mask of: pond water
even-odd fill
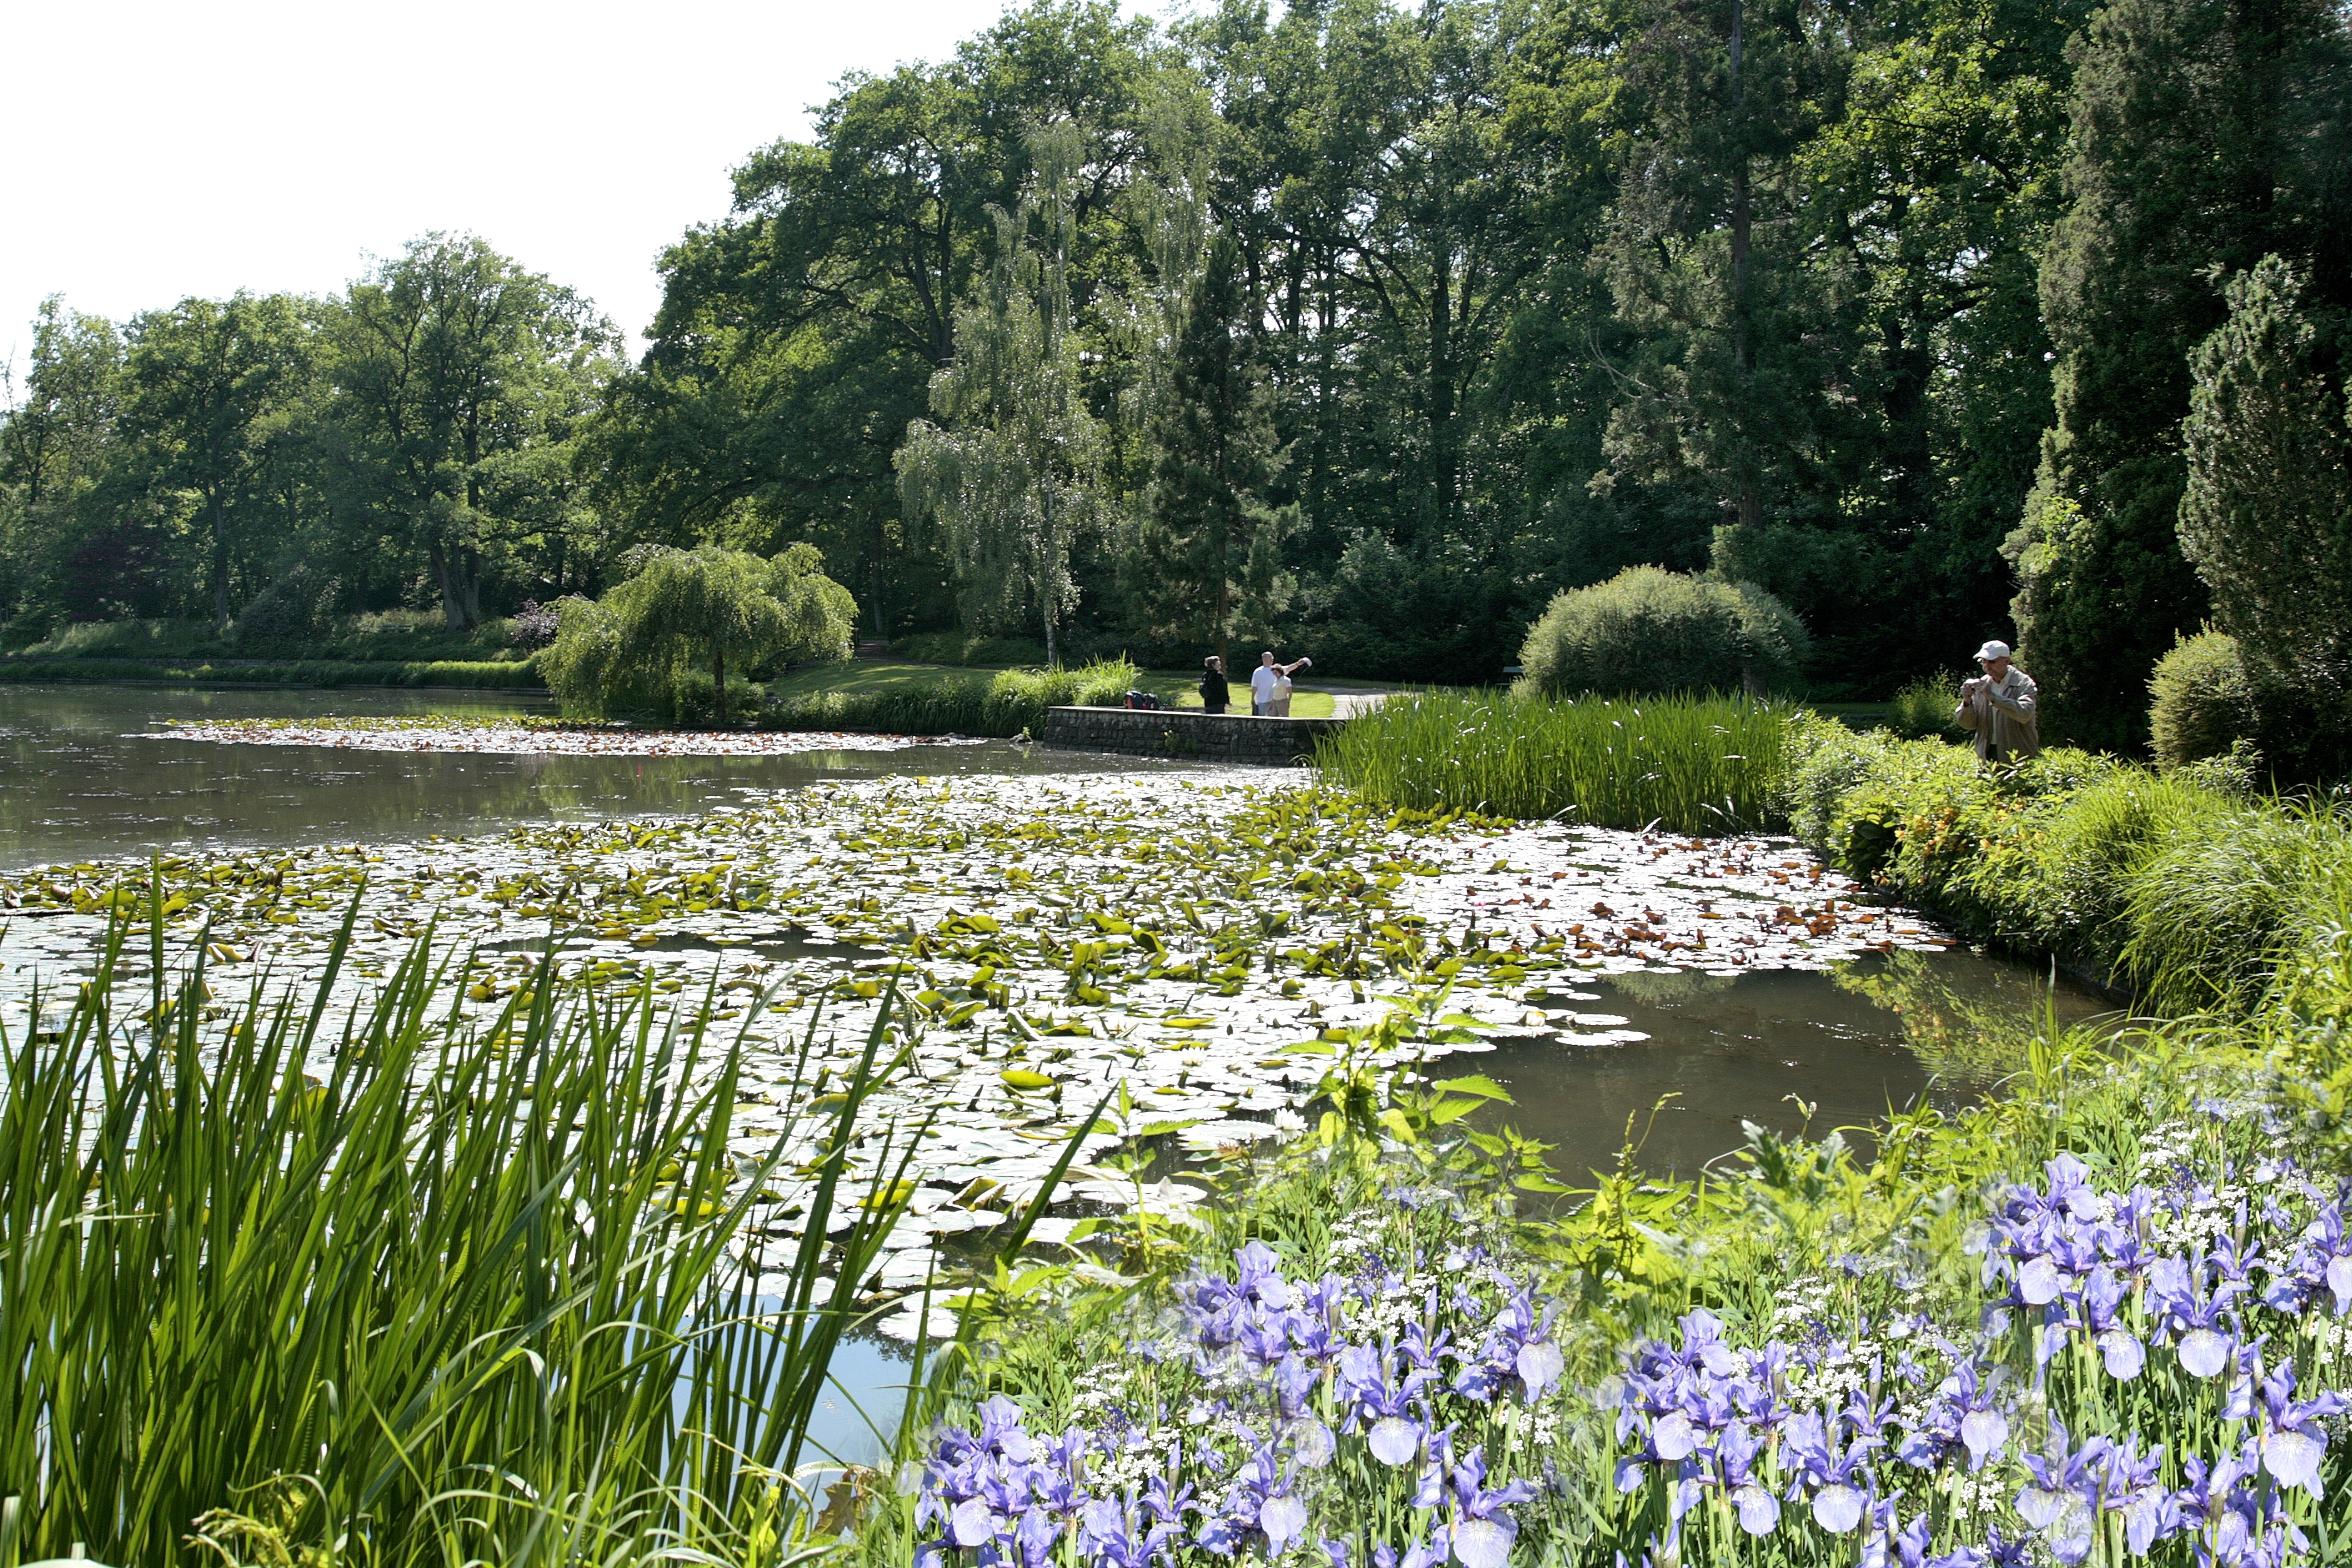
[[[1488,1075],[1511,1092],[1515,1103],[1485,1115],[1557,1145],[1565,1179],[1580,1185],[1591,1171],[1609,1169],[1630,1135],[1644,1171],[1687,1174],[1742,1145],[1744,1121],[1821,1138],[1835,1128],[1867,1150],[1868,1136],[1851,1131],[1924,1102],[1948,1111],[1982,1099],[2014,1064],[2019,1040],[2054,1021],[2063,1028],[2119,1018],[2111,1003],[2064,977],[1957,946],[1940,953],[1868,954],[1827,970],[1772,970],[1735,976],[1635,974],[1578,983],[1575,1005],[1648,1038],[1589,1044],[1543,1039],[1505,1040],[1493,1052],[1448,1060],[1435,1076],[1456,1065]]]
[[[1081,1091],[1045,1106],[998,1084],[1008,1046],[981,1028],[934,1030],[938,1092],[910,1086],[887,1115],[943,1114],[934,1180],[952,1188],[986,1168],[1016,1197],[1100,1087],[1130,1077],[1139,1095],[1216,1144],[1307,1103],[1322,1064],[1283,1052],[1330,1025],[1371,1023],[1391,994],[1328,969],[1278,984],[1273,962],[1166,982],[1108,971],[1091,999],[1054,933],[1104,914],[1146,923],[1182,946],[1258,921],[1265,948],[1365,947],[1385,938],[1348,899],[1305,904],[1309,881],[1238,848],[1225,826],[1262,788],[1298,778],[989,745],[759,757],[524,756],[210,744],[147,735],[173,720],[546,712],[543,702],[481,694],[0,686],[0,873],[54,862],[135,860],[149,852],[415,844],[310,857],[299,873],[320,894],[270,913],[215,905],[232,959],[298,978],[314,965],[359,879],[367,886],[358,974],[380,973],[436,908],[451,931],[481,940],[490,1011],[553,931],[574,962],[644,965],[670,988],[744,976],[826,992],[924,930],[963,920],[965,946],[1005,945],[1032,1019],[1027,1050]],[[1515,1097],[1491,1115],[1553,1145],[1566,1180],[1611,1166],[1633,1121],[1644,1170],[1686,1173],[1741,1145],[1743,1120],[1815,1136],[1925,1101],[1951,1107],[1991,1092],[2036,1021],[2083,1022],[2109,1006],[2080,987],[1960,947],[1907,912],[1885,910],[1783,840],[1678,841],[1530,824],[1506,831],[1357,844],[1349,861],[1391,887],[1383,913],[1486,947],[1578,941],[1576,959],[1511,980],[1470,970],[1454,1004],[1479,1009],[1492,1046],[1445,1057],[1434,1074],[1486,1073]],[[551,894],[568,885],[682,878],[711,866],[761,869],[790,894],[761,913],[585,914]],[[857,1408],[887,1429],[907,1369],[900,1347],[863,1336],[845,1346],[811,1438],[844,1460],[875,1452]],[[44,968],[58,983],[79,973],[104,917],[52,904],[0,921],[0,1005]],[[553,831],[547,824],[649,816],[684,819],[664,844],[632,846],[632,830]],[[854,1043],[877,1002],[840,997],[834,1028]],[[500,879],[531,877],[548,889],[500,894]],[[952,1233],[938,1209],[909,1230]],[[973,978],[934,954],[946,986]]]
[[[521,823],[698,811],[740,800],[740,792],[887,775],[1053,774],[1103,770],[1107,759],[996,743],[886,752],[841,750],[774,757],[545,757],[397,753],[275,746],[222,746],[146,736],[175,721],[461,713],[484,716],[552,713],[550,700],[448,690],[278,691],[0,685],[0,871],[55,862],[120,858],[161,850],[259,848],[480,832]],[[1183,765],[1122,761],[1118,770],[1181,769]]]

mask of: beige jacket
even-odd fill
[[[1955,708],[1954,722],[1959,728],[1975,733],[1975,749],[1980,758],[1998,761],[2039,756],[2037,689],[2032,679],[2012,664],[2003,680],[1996,684],[1988,680]]]

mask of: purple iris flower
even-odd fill
[[[1518,1530],[1515,1520],[1504,1510],[1509,1505],[1533,1499],[1535,1489],[1525,1479],[1515,1480],[1501,1488],[1489,1490],[1485,1485],[1487,1472],[1481,1448],[1475,1448],[1451,1470],[1452,1509],[1449,1531],[1453,1554],[1464,1568],[1506,1568],[1509,1550]]]
[[[2299,1245],[2284,1268],[2275,1269],[2263,1294],[2265,1301],[2274,1309],[2293,1316],[2301,1316],[2322,1289],[2332,1296],[2335,1314],[2340,1316],[2352,1308],[2352,1239],[2347,1236],[2340,1199],[2326,1204],[2304,1229]]]
[[[2105,1465],[2114,1445],[2103,1437],[2089,1437],[2078,1448],[2074,1447],[2063,1424],[2053,1416],[2050,1420],[2050,1448],[2042,1454],[2026,1454],[2022,1459],[2032,1479],[2015,1499],[2015,1508],[2027,1523],[2045,1534],[2054,1556],[2071,1567],[2086,1557],[2095,1540],[2095,1510],[2102,1494]]]
[[[1717,1444],[1716,1460],[1726,1494],[1738,1511],[1741,1528],[1752,1536],[1769,1533],[1778,1524],[1780,1515],[1780,1502],[1754,1474],[1755,1462],[1765,1446],[1746,1424],[1736,1422],[1726,1428]]]
[[[1809,1497],[1815,1523],[1832,1533],[1845,1533],[1860,1525],[1872,1491],[1868,1453],[1882,1444],[1876,1436],[1861,1436],[1843,1445],[1835,1440],[1839,1424],[1806,1411],[1790,1416],[1783,1427],[1785,1459],[1795,1472],[1786,1500],[1798,1502]]]
[[[1369,1423],[1369,1443],[1374,1456],[1388,1465],[1401,1465],[1410,1460],[1419,1449],[1426,1430],[1424,1422],[1411,1418],[1407,1411],[1421,1400],[1422,1391],[1438,1377],[1433,1371],[1414,1371],[1394,1380],[1390,1355],[1356,1344],[1342,1353],[1338,1365],[1341,1396],[1352,1404],[1343,1427],[1350,1432]]]
[[[1997,1403],[1997,1393],[2008,1369],[2000,1367],[1980,1370],[1979,1363],[1971,1360],[1960,1363],[1939,1385],[1918,1426],[1906,1430],[1896,1451],[1899,1458],[1916,1468],[1933,1469],[1944,1463],[1957,1448],[1968,1453],[1969,1471],[1976,1472],[2007,1444],[2009,1422]]]
[[[2276,1370],[2262,1380],[2257,1392],[2259,1418],[2255,1441],[2263,1467],[2284,1486],[2304,1488],[2315,1500],[2324,1495],[2318,1477],[2328,1437],[2320,1418],[2340,1415],[2347,1408],[2347,1400],[2340,1394],[2326,1391],[2308,1401],[2294,1400],[2295,1375],[2292,1362],[2283,1361]]]
[[[1260,1446],[1236,1472],[1234,1485],[1221,1511],[1203,1521],[1196,1538],[1202,1547],[1220,1555],[1233,1556],[1255,1541],[1263,1541],[1268,1557],[1277,1556],[1304,1537],[1308,1517],[1304,1502],[1294,1494],[1287,1470],[1279,1464],[1270,1446]]]
[[[2226,1279],[2214,1283],[2209,1295],[2202,1290],[2202,1268],[2193,1270],[2186,1259],[2178,1255],[2156,1260],[2149,1270],[2149,1307],[2158,1317],[2159,1335],[2179,1337],[2179,1356],[2183,1369],[2200,1378],[2212,1377],[2226,1366],[2236,1337],[2219,1327],[2226,1317],[2233,1326],[2238,1315],[2227,1305],[2242,1286]]]
[[[1165,1522],[1145,1525],[1131,1497],[1124,1507],[1111,1500],[1097,1498],[1088,1501],[1080,1513],[1076,1539],[1079,1554],[1089,1568],[1145,1568],[1155,1558],[1170,1560],[1169,1542],[1181,1535],[1180,1527]]]

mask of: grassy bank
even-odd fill
[[[201,621],[158,619],[71,623],[39,640],[13,648],[14,656],[40,659],[128,659],[147,662],[247,662],[267,658],[332,663],[467,663],[521,657],[511,646],[511,622],[492,616],[470,631],[450,630],[439,612],[390,611],[341,617],[299,638],[235,634]]]
[[[814,1518],[791,1474],[851,1305],[815,1301],[822,1270],[862,1279],[896,1218],[905,1194],[821,1180],[805,1242],[785,1242],[753,1299],[758,1248],[738,1259],[730,1242],[781,1153],[738,1161],[728,1143],[740,1103],[737,1061],[701,1009],[659,1008],[651,990],[597,998],[545,967],[488,1028],[453,1024],[443,998],[464,980],[463,965],[419,945],[347,1022],[329,1002],[333,967],[310,996],[233,1003],[217,976],[165,977],[159,891],[144,1018],[110,1016],[105,972],[49,1030],[0,1045],[0,1562],[82,1555],[113,1564],[645,1563],[665,1552],[698,1561],[774,1564],[807,1541]],[[851,1142],[916,1134],[858,1124],[866,1094],[896,1070],[877,1023],[863,1068],[809,1127],[836,1175]],[[124,961],[119,925],[107,969]],[[143,1021],[167,1022],[150,1048]]]
[[[1932,739],[1908,741],[1806,717],[1792,722],[1780,809],[1791,830],[1840,868],[1935,910],[1973,934],[2028,953],[2053,953],[2138,992],[2147,1004],[2175,1015],[2216,1007],[2242,1011],[2256,1005],[2281,967],[2293,967],[2352,917],[2352,825],[2333,807],[2263,798],[2223,773],[2161,773],[2105,757],[2060,747],[2021,768],[1983,769],[1968,748]]]
[[[1603,827],[1637,828],[1654,823],[1676,831],[1710,834],[1764,825],[1780,773],[1785,714],[1767,706],[1737,699],[1658,698],[1638,701],[1518,699],[1490,692],[1398,697],[1350,723],[1319,751],[1317,764],[1334,783],[1381,804],[1421,810],[1470,810],[1524,819],[1558,819]]]
[[[793,676],[813,684],[798,687],[781,682],[769,686],[757,718],[761,727],[786,729],[856,729],[912,734],[1011,737],[1041,730],[1047,707],[1074,704],[1118,706],[1142,673],[1123,663],[1106,663],[1074,670],[1032,671],[1008,670],[988,674],[883,668],[864,673],[828,665]]]
[[[297,661],[265,663],[160,661],[92,657],[66,659],[0,658],[0,683],[136,681],[194,685],[227,684],[327,687],[394,685],[486,689],[544,688],[534,664],[526,661],[345,662],[334,661]]]

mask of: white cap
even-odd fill
[[[1985,642],[1975,656],[1977,662],[1982,664],[2000,659],[2010,659],[2012,655],[2012,650],[2006,643],[1996,640]]]

